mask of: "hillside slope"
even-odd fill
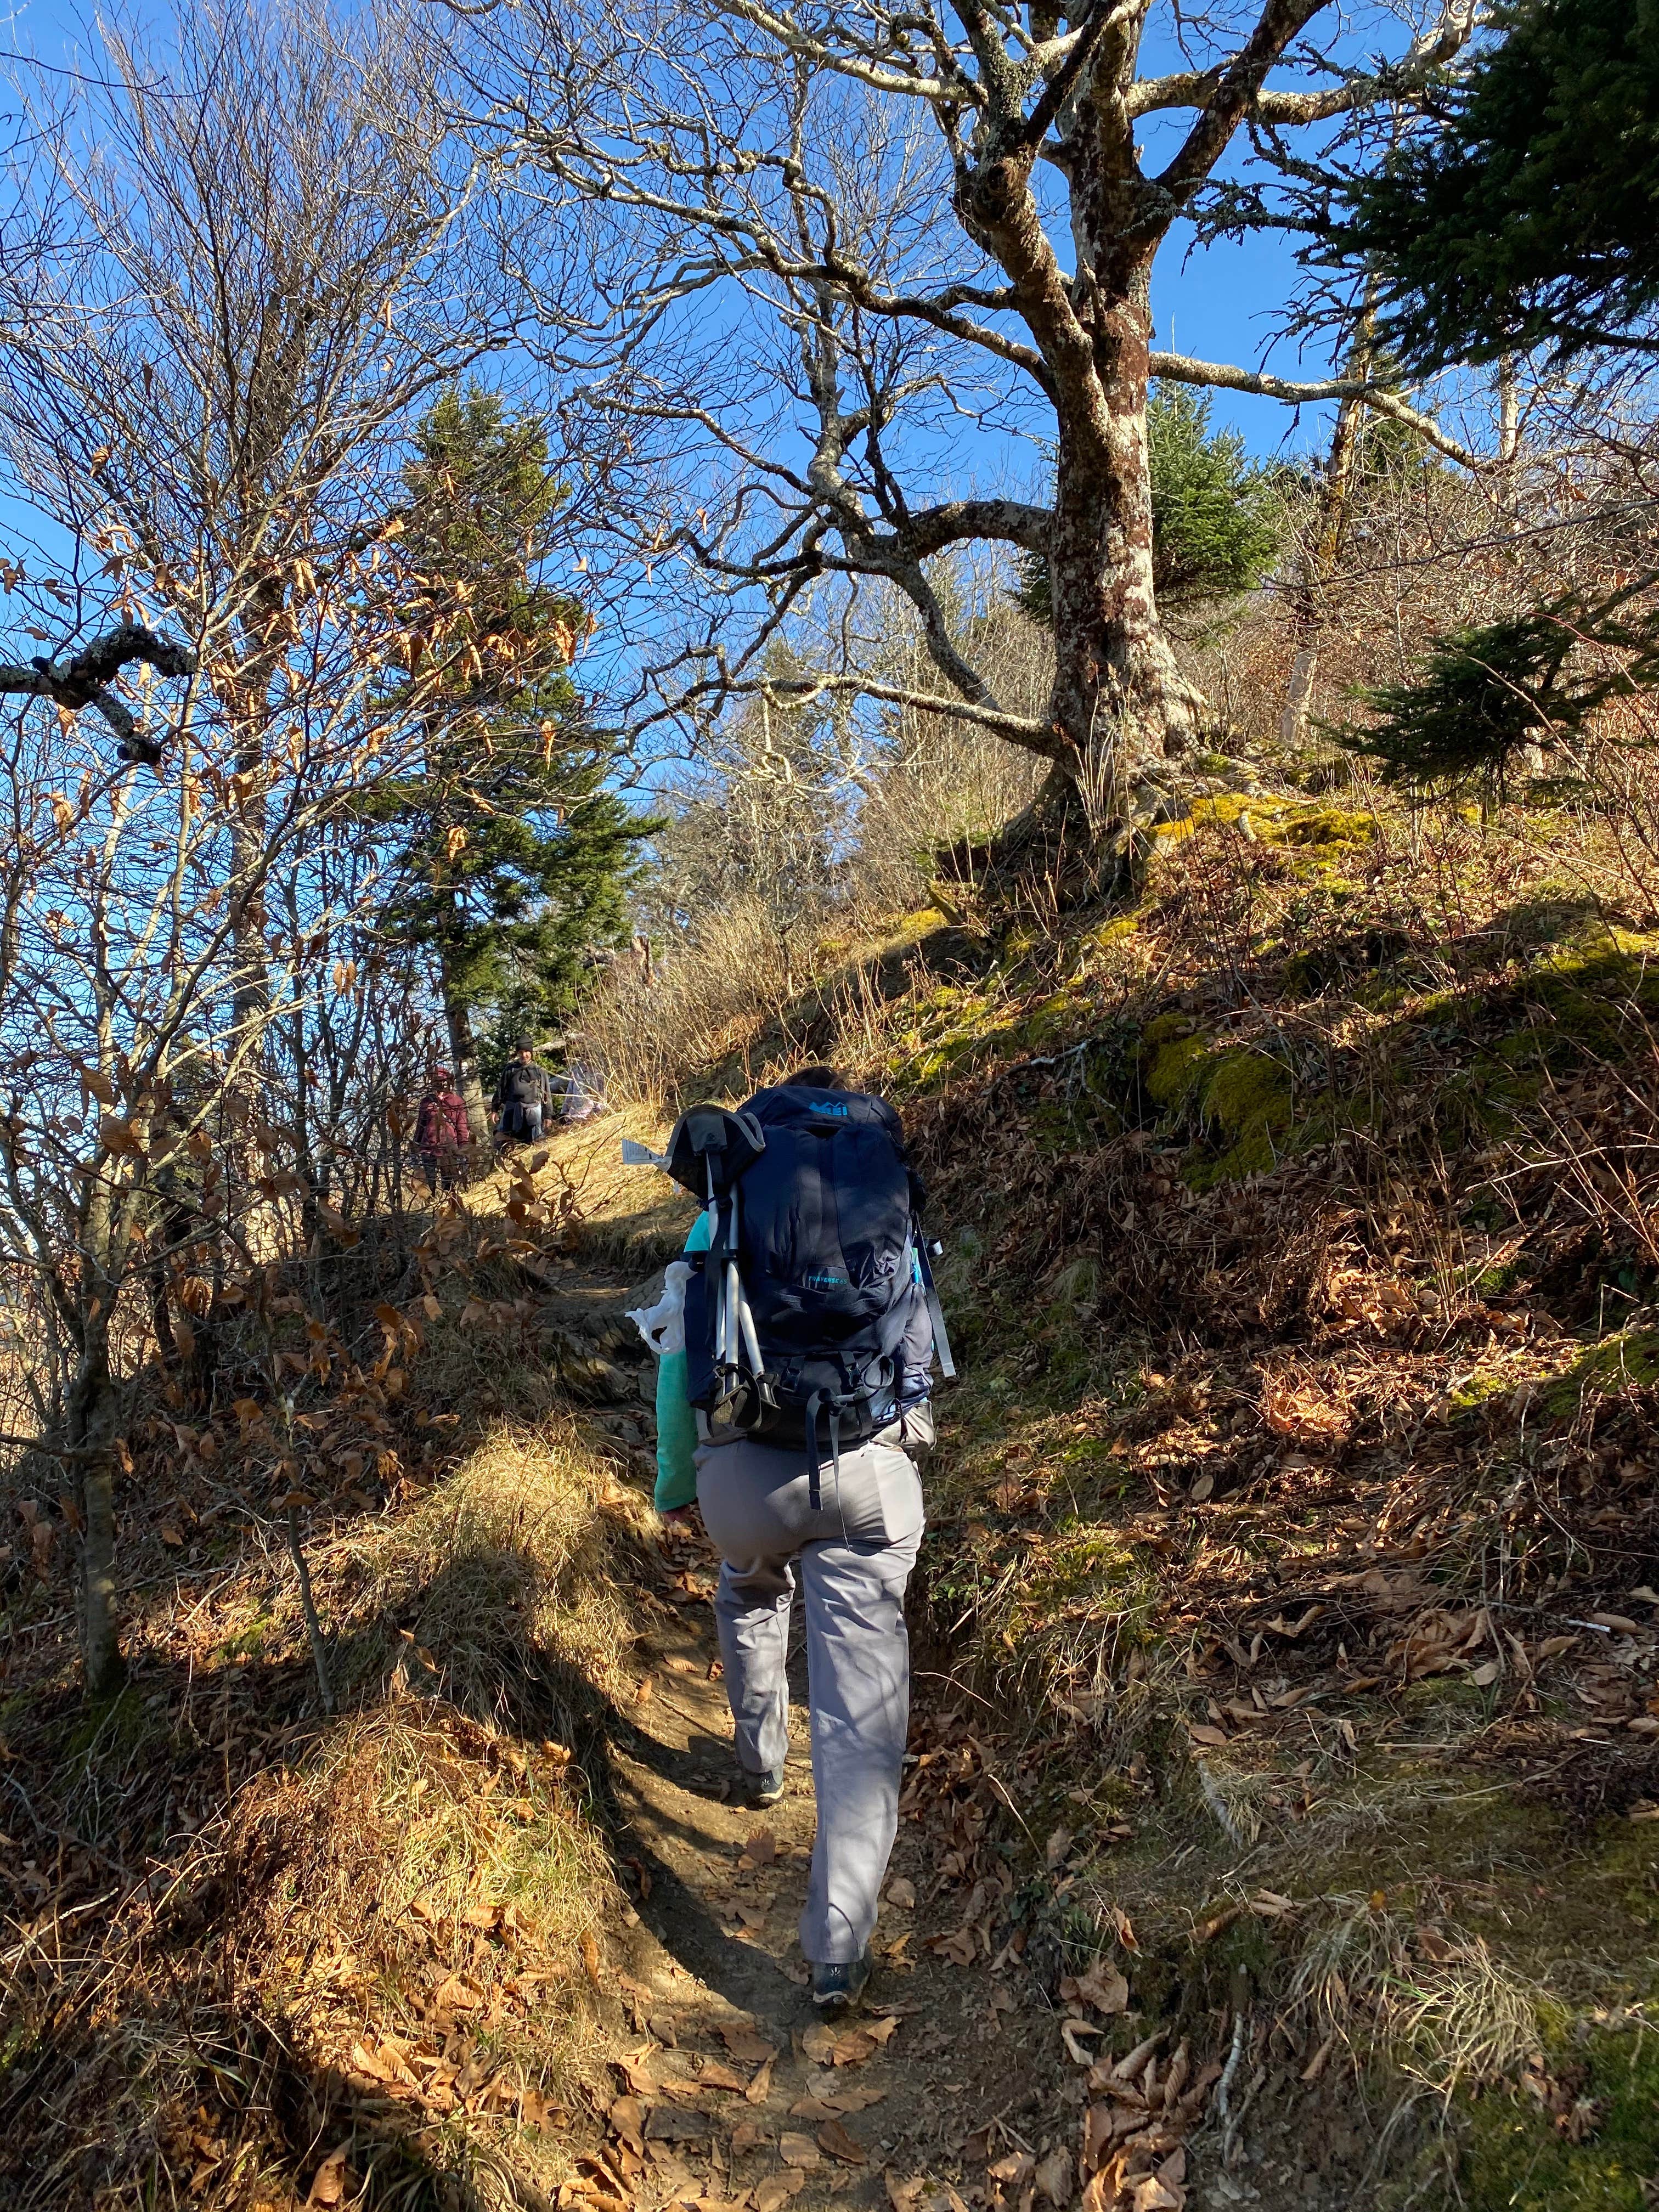
[[[684,1087],[730,1097],[810,1051],[898,1099],[927,1176],[964,1381],[945,1401],[914,1612],[918,1691],[905,1818],[878,1935],[878,2003],[850,2041],[813,2033],[791,1943],[812,1817],[801,1765],[775,1819],[729,1808],[728,1731],[706,1615],[713,1561],[651,1516],[648,1374],[622,1317],[683,1237],[690,1204],[617,1148],[662,1126],[647,1109],[574,1130],[422,1233],[429,1291],[411,1297],[410,1255],[362,1245],[361,1342],[311,1337],[302,1297],[283,1325],[358,1380],[319,1435],[328,1491],[301,1508],[337,1711],[321,1709],[297,1581],[252,1417],[143,1404],[121,1509],[129,1687],[89,1715],[73,1686],[72,1524],[39,1464],[9,1477],[0,2174],[16,2207],[460,2207],[887,2203],[897,2212],[1347,2204],[1640,2208],[1659,2175],[1659,2070],[1648,2018],[1659,1983],[1659,1533],[1654,1510],[1656,1079],[1650,915],[1589,826],[1539,812],[1411,823],[1297,792],[1218,788],[1166,839],[1135,908],[914,914],[871,944],[824,947],[811,986]]]
[[[1658,941],[1644,885],[1603,823],[1540,808],[1415,818],[1220,781],[1156,857],[1135,909],[912,915],[878,945],[827,949],[811,989],[687,1085],[733,1096],[793,1055],[829,1054],[902,1103],[929,1181],[967,1381],[945,1406],[920,1618],[974,1741],[963,1764],[983,1832],[940,1879],[980,1898],[988,1869],[1006,1869],[1012,1898],[985,1933],[998,1954],[1018,1938],[1079,2059],[1160,2038],[1228,2068],[1226,2119],[1191,2151],[1186,2201],[1641,2206],[1659,2172],[1652,2045],[1659,1793],[1659,1524],[1655,1510]],[[1109,2014],[1062,1991],[1103,1942],[1129,2008]]]

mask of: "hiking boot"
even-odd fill
[[[775,1804],[784,1794],[785,1779],[784,1768],[781,1767],[756,1773],[745,1769],[740,1771],[740,1785],[744,1802],[750,1808],[759,1809]]]
[[[832,1964],[811,1962],[810,1970],[811,2002],[818,2011],[833,2014],[853,2010],[860,2002],[871,1978],[872,1964],[867,1952],[854,1961]]]

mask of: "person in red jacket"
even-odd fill
[[[464,1100],[453,1086],[450,1069],[441,1065],[433,1067],[428,1085],[419,1103],[415,1134],[416,1149],[424,1178],[434,1194],[454,1190],[471,1146],[471,1132]]]

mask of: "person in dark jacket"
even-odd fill
[[[492,1110],[498,1115],[497,1134],[506,1141],[538,1141],[553,1118],[554,1087],[551,1077],[535,1063],[532,1045],[526,1041],[520,1042],[514,1057],[506,1064],[492,1099]]]
[[[430,1079],[418,1104],[415,1138],[416,1149],[424,1178],[434,1194],[455,1189],[471,1149],[471,1136],[464,1100],[453,1086],[450,1069],[439,1064],[432,1068]]]

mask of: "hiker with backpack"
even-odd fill
[[[435,1064],[417,1106],[414,1144],[423,1177],[434,1196],[455,1190],[471,1150],[471,1136],[465,1102],[453,1085],[450,1069]]]
[[[935,1352],[947,1377],[953,1370],[919,1225],[921,1188],[908,1165],[897,1115],[883,1101],[845,1090],[833,1069],[814,1066],[755,1096],[736,1115],[701,1108],[681,1118],[662,1165],[708,1200],[654,1310],[634,1316],[659,1356],[657,1509],[672,1521],[689,1516],[694,1500],[722,1558],[714,1609],[744,1802],[760,1808],[782,1796],[788,1733],[786,1668],[792,1600],[799,1576],[805,1603],[817,1829],[800,1933],[814,2006],[832,2014],[858,2002],[871,1973],[868,1948],[896,1824],[908,1712],[908,1650],[903,1603],[925,1523],[921,1481],[908,1449],[933,1443],[930,1394]]]
[[[530,1041],[522,1039],[504,1067],[492,1097],[492,1110],[497,1116],[497,1135],[505,1141],[538,1142],[550,1120],[554,1095],[552,1078],[536,1063]]]

